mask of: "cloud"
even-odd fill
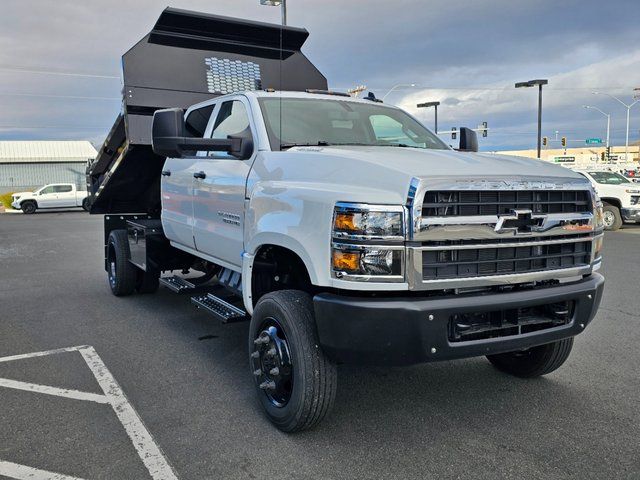
[[[396,83],[417,83],[422,89],[397,89],[387,100],[406,106],[429,124],[432,118],[430,112],[414,110],[417,101],[440,100],[441,123],[451,126],[473,125],[487,120],[493,130],[481,144],[482,148],[510,148],[535,144],[536,98],[534,90],[515,90],[512,83],[531,78],[550,78],[550,84],[544,91],[544,133],[560,130],[578,136],[593,136],[602,129],[602,119],[580,107],[586,101],[612,113],[613,138],[618,141],[624,136],[623,109],[609,99],[590,96],[589,87],[605,87],[608,93],[630,97],[632,87],[640,86],[640,31],[637,26],[637,0],[612,0],[605,5],[595,0],[560,0],[552,2],[527,2],[508,0],[470,0],[452,3],[448,0],[323,0],[289,0],[289,23],[305,27],[312,33],[303,50],[329,80],[331,88],[345,89],[364,82],[380,97]],[[15,67],[52,72],[75,72],[119,77],[121,54],[148,32],[166,4],[153,0],[92,0],[84,3],[73,0],[3,0],[0,34],[0,138],[104,138],[120,108],[121,81],[117,78],[78,77],[15,72]],[[277,23],[280,9],[260,6],[258,0],[173,0],[171,6]],[[637,138],[639,107],[632,116],[632,138]],[[100,98],[55,98],[59,96]]]

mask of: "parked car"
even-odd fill
[[[605,228],[608,230],[617,230],[625,223],[635,223],[640,222],[640,186],[630,181],[630,179],[616,172],[606,171],[589,170],[587,171],[577,171],[589,180],[603,202],[603,211]]]
[[[86,190],[78,190],[75,184],[69,183],[59,183],[46,185],[32,192],[19,192],[12,194],[12,201],[11,206],[16,209],[22,210],[25,214],[32,214],[41,209],[51,209],[80,207],[87,211],[89,210],[88,198]]]

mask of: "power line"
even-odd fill
[[[43,129],[67,129],[74,130],[72,129],[81,130],[108,130],[108,127],[89,126],[71,125],[43,125],[35,126],[13,125],[0,125],[0,129],[16,129],[20,130]]]
[[[30,97],[58,98],[63,99],[100,100],[122,100],[121,97],[110,97],[88,96],[61,95],[43,94],[22,93],[14,92],[0,92],[0,96]]]
[[[40,70],[16,67],[8,67],[0,66],[0,71],[16,73],[42,74],[47,75],[70,76],[93,78],[112,79],[121,79],[121,76],[94,74],[75,72],[66,72],[47,70]]]

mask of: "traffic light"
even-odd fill
[[[567,143],[567,141],[566,137],[563,136],[561,140],[561,145],[564,147],[566,147]]]
[[[482,122],[482,137],[487,137],[488,135],[488,122],[484,121],[486,122]]]
[[[452,139],[457,139],[457,131],[456,133],[457,128],[456,127],[452,127],[452,131],[451,136]]]
[[[601,161],[604,162],[605,160],[605,152],[603,152],[605,151],[601,152]]]
[[[606,147],[606,159],[609,160],[610,158],[610,147]]]
[[[548,137],[544,136],[542,139],[542,144],[543,146],[547,146],[548,142]]]

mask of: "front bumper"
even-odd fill
[[[380,298],[345,296],[329,293],[317,294],[314,299],[316,321],[321,347],[335,361],[343,363],[380,365],[404,365],[493,354],[519,350],[564,339],[581,333],[594,316],[600,303],[604,287],[604,278],[596,272],[578,282],[507,293],[475,294],[435,298]],[[450,316],[456,314],[507,310],[572,300],[576,303],[569,323],[548,329],[516,335],[459,342],[450,342],[448,328]]]
[[[11,205],[12,208],[15,209],[19,210],[21,208],[19,199],[16,201],[12,202]]]
[[[640,222],[640,208],[623,208],[621,210],[621,214],[624,222]]]

